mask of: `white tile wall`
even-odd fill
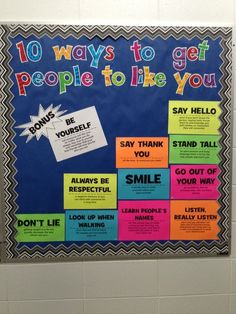
[[[113,261],[111,262],[99,262],[95,263],[91,262],[86,262],[84,266],[85,274],[84,278],[85,282],[85,294],[86,298],[107,297],[123,297],[127,296],[131,297],[138,296],[157,296],[157,284],[158,280],[157,273],[157,261],[125,261],[119,262]]]
[[[235,95],[236,95],[234,91],[234,95],[233,104],[234,112],[235,114],[236,106],[236,102]],[[233,79],[233,85],[232,85],[234,89],[235,92],[235,90],[236,84],[235,79],[234,77]],[[234,73],[234,76],[235,78],[236,76]],[[236,30],[233,32],[236,33]],[[234,133],[233,133],[234,135],[236,134]],[[235,47],[234,50],[235,52]],[[235,71],[233,72],[235,73]],[[235,46],[236,48],[236,45]],[[234,130],[235,132],[235,129]]]
[[[235,122],[233,125],[233,134],[234,136],[235,135],[234,137],[233,135],[233,143],[233,147],[236,147],[236,116],[236,111],[234,111],[233,118],[233,122]]]
[[[128,314],[229,314],[236,314],[236,254],[235,223],[232,238],[232,254],[230,258],[154,260],[100,262],[24,265],[0,265],[0,314]],[[37,1],[0,0],[0,21],[32,21],[62,23],[74,23],[151,24],[199,24],[203,25],[236,24],[236,0],[201,0],[197,1],[181,0],[89,0],[45,0]],[[233,166],[234,178],[232,215],[236,224],[236,150],[235,148]],[[234,126],[234,139],[233,144],[236,149],[236,129]],[[236,42],[236,32],[234,32],[234,42]],[[233,106],[236,110],[236,100]]]
[[[158,314],[158,300],[154,298],[136,298],[118,299],[109,299],[103,299],[85,300],[85,314],[96,314],[98,313],[109,314]]]
[[[9,314],[83,314],[83,306],[84,308],[83,300],[58,300],[56,301],[29,301],[27,302],[23,301],[13,302],[9,302]],[[0,313],[1,314],[1,310]]]
[[[230,303],[229,301],[230,297],[226,295],[209,295],[207,296],[181,297],[166,297],[160,299],[160,314],[200,314],[204,313],[213,314],[230,314]]]
[[[159,291],[161,296],[181,295],[208,294],[220,294],[229,293],[230,289],[230,277],[231,267],[229,260],[216,259],[191,259],[169,260],[164,259],[159,261]]]
[[[232,166],[233,170],[233,174],[232,181],[233,185],[236,185],[236,165],[235,167],[236,163],[236,148],[233,148],[233,162]]]
[[[235,58],[234,56],[233,63],[234,68],[233,73],[233,78],[232,82],[233,92],[234,99],[233,100],[232,105],[234,109],[235,111],[236,109],[236,99],[235,97],[236,93],[235,95],[236,79],[235,81],[236,75],[235,65],[236,63]],[[234,23],[233,30],[233,51],[235,57],[236,41],[236,28]],[[236,7],[236,3],[235,2],[235,7]],[[235,9],[236,12],[236,8]],[[235,118],[235,115],[234,116]],[[235,128],[234,129],[235,131]]]
[[[8,299],[12,301],[21,300],[42,300],[65,299],[80,299],[84,297],[83,278],[83,263],[58,263],[56,264],[38,264],[30,265],[26,264],[22,265],[8,265]]]
[[[232,264],[232,283],[231,281],[232,285],[232,291],[230,292],[235,293],[236,293],[236,259],[233,259]]]
[[[79,5],[78,0],[49,0],[51,1],[45,0],[36,1],[26,0],[19,2],[17,0],[13,0],[7,1],[1,0],[0,3],[1,10],[0,17],[1,21],[30,21],[37,22],[35,21],[44,22],[42,21],[51,22],[55,22],[60,21],[64,23],[79,23]]]
[[[8,309],[8,302],[4,302],[0,301],[0,314],[9,314]]]
[[[184,24],[193,25],[193,23],[202,24],[207,24],[211,23],[217,25],[220,23],[232,23],[234,16],[234,0],[228,0],[227,3],[221,0],[200,0],[196,1],[182,0],[177,1],[169,0],[160,0],[160,21],[169,21],[172,23],[178,22]]]
[[[91,1],[84,0],[80,0],[80,17],[83,22],[90,21],[94,23],[97,21],[101,21],[101,23],[121,24],[121,23],[129,25],[132,24],[144,24],[156,23],[158,15],[158,1],[154,0],[139,1],[133,0],[99,0],[99,6],[97,0],[89,0]]]
[[[232,223],[232,242],[233,244],[236,243],[236,223]],[[231,254],[232,257],[235,258],[236,258],[236,245],[232,245]]]
[[[7,299],[7,266],[5,265],[0,265],[0,301],[6,301]]]
[[[235,223],[236,221],[236,186],[233,186],[232,189],[232,219]]]
[[[230,314],[235,314],[236,306],[236,294],[233,294],[231,297],[231,302],[230,303],[231,309]]]

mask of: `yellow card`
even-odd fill
[[[205,134],[218,135],[221,123],[219,118],[221,113],[221,110],[219,105],[220,103],[216,101],[169,101],[168,128],[168,134]]]
[[[116,205],[117,201],[117,174],[64,174],[64,209],[114,209],[118,207]]]

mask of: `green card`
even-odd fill
[[[16,238],[17,242],[42,242],[65,241],[65,214],[18,214],[16,216],[17,220],[16,224],[17,234]]]
[[[189,164],[219,164],[219,156],[220,148],[219,144],[220,136],[216,135],[170,135],[169,150],[170,148],[169,163],[172,164],[182,164],[180,163]]]

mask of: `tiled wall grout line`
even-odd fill
[[[233,259],[231,259],[231,266],[230,281],[230,294],[234,293],[233,292]]]
[[[184,298],[201,297],[206,297],[206,295],[213,296],[224,296],[235,295],[236,297],[236,293],[230,293],[232,294],[226,293],[209,293],[205,294],[196,294],[168,295],[168,294],[160,296],[138,296],[114,297],[96,297],[92,298],[80,299],[74,298],[76,299],[71,299],[61,298],[60,300],[56,299],[48,299],[44,301],[50,302],[65,301],[81,301],[83,300],[87,301],[98,300],[102,301],[103,300],[134,300],[143,299],[147,300],[162,299],[169,298],[167,299],[176,298],[180,298],[178,299]],[[43,301],[45,300],[38,299],[31,299],[29,300],[10,300],[9,302],[19,303],[26,302],[30,302],[35,303]],[[4,301],[0,301],[1,302],[6,302]]]
[[[156,0],[158,4],[157,7],[157,18],[159,21],[161,16],[160,7],[160,0]]]
[[[157,279],[156,277],[157,283],[157,291],[156,295],[157,301],[156,299],[157,305],[157,310],[158,310],[157,314],[160,314],[160,288],[159,273],[159,260],[157,257],[156,261],[157,273]]]
[[[82,276],[83,292],[83,314],[86,314],[86,287],[85,272],[85,261],[83,261],[85,260],[81,261],[82,265]]]
[[[78,24],[80,24],[81,16],[81,0],[78,0]]]

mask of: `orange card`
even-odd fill
[[[218,214],[219,204],[216,200],[182,200],[178,201],[171,201],[171,225],[170,240],[218,240],[218,234],[220,230],[218,223],[220,218]]]
[[[116,138],[116,167],[119,168],[168,168],[168,137],[123,137],[121,138]]]

